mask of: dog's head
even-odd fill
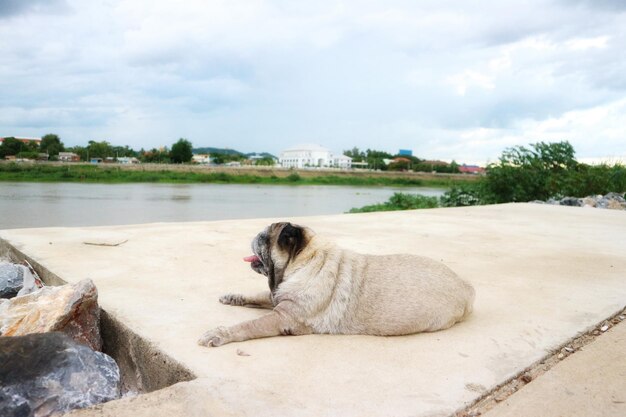
[[[306,246],[308,242],[308,229],[300,226],[285,222],[275,223],[268,226],[253,239],[252,244],[253,255],[245,258],[246,261],[251,262],[251,266],[253,270],[268,277],[268,281],[270,289],[273,294],[284,278],[284,273],[288,266]]]

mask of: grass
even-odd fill
[[[118,167],[104,167],[93,165],[58,165],[4,163],[0,165],[0,181],[47,182],[119,183],[207,183],[230,184],[319,185],[374,186],[401,186],[412,187],[419,186],[442,187],[449,187],[458,182],[453,179],[447,178],[427,178],[351,175],[330,175],[302,176],[295,172],[283,177],[279,177],[275,175],[263,175],[217,172],[188,171],[172,170],[150,170],[126,169]]]

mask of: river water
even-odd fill
[[[100,184],[0,182],[0,229],[58,226],[90,226],[166,222],[217,220],[244,218],[281,217],[333,214],[343,213],[352,208],[385,201],[395,192],[417,193],[430,196],[440,196],[446,190],[430,188],[359,187],[339,186],[308,186],[189,184]]]

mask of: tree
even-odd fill
[[[59,152],[63,152],[65,148],[63,144],[58,135],[54,134],[47,134],[42,137],[40,145],[40,152],[47,153],[50,157],[54,157],[58,156]]]
[[[109,142],[105,141],[97,142],[92,140],[88,142],[87,150],[88,154],[88,158],[101,158],[103,159],[107,157],[111,157],[115,156],[113,148]]]
[[[80,146],[76,146],[72,147],[66,148],[66,151],[71,152],[77,154],[82,161],[87,161],[88,157],[88,152],[86,147]]]
[[[392,155],[386,152],[367,149],[366,154],[366,161],[369,167],[374,169],[387,170],[387,166],[384,161],[384,159],[392,159]]]
[[[365,159],[366,155],[365,152],[360,151],[357,147],[352,148],[354,149],[344,151],[343,154],[351,158],[353,162],[361,162]]]
[[[192,146],[191,142],[181,137],[176,143],[172,145],[172,148],[170,152],[170,157],[173,163],[185,163],[191,161],[192,157]]]
[[[140,158],[142,162],[153,163],[170,163],[170,153],[166,147],[162,149],[158,149],[154,148],[148,151],[141,152]]]
[[[406,171],[410,169],[410,162],[406,160],[398,160],[393,162],[392,162],[387,166],[388,170],[395,171]]]
[[[269,156],[267,156],[260,159],[256,160],[255,165],[264,166],[274,166],[275,164],[275,159]]]
[[[113,155],[116,157],[138,157],[139,153],[127,145],[123,146],[113,146],[112,149]]]
[[[29,150],[26,145],[21,141],[13,137],[5,137],[0,147],[0,157],[13,156],[17,155],[21,152]]]
[[[488,166],[486,188],[488,193],[492,195],[497,203],[506,202],[525,202],[535,200],[546,200],[552,197],[559,197],[563,192],[572,173],[577,169],[578,163],[575,159],[575,150],[568,141],[553,143],[547,143],[541,142],[530,144],[530,148],[519,146],[505,149],[499,159],[499,163]]]

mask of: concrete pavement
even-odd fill
[[[438,258],[475,286],[477,295],[474,313],[467,321],[442,332],[387,338],[363,336],[325,336],[281,337],[237,343],[210,349],[197,346],[195,341],[207,329],[260,316],[264,311],[219,305],[217,298],[227,292],[255,292],[265,289],[265,279],[251,271],[241,258],[249,254],[249,240],[264,226],[275,219],[89,228],[57,228],[0,231],[0,237],[69,283],[91,277],[99,288],[101,306],[150,343],[192,371],[199,378],[149,394],[104,405],[80,415],[123,415],[132,412],[147,415],[214,415],[381,416],[446,416],[466,406],[491,389],[514,376],[568,340],[624,307],[626,303],[626,218],[624,212],[528,204],[329,216],[289,219],[335,239],[340,245],[365,253],[412,253]]]
[[[536,380],[529,384],[484,415],[488,417],[515,417],[519,416],[532,417],[585,417],[589,416],[620,417],[626,416],[626,323],[622,323],[594,341],[579,352],[565,359]]]

